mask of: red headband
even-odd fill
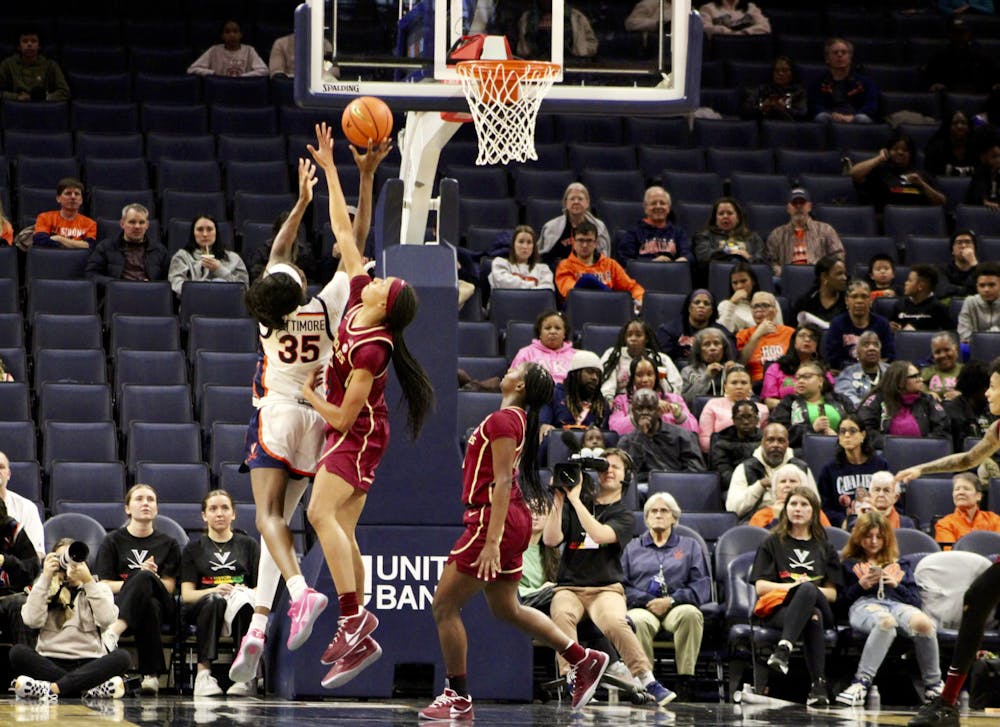
[[[392,309],[399,294],[406,285],[406,282],[400,278],[395,278],[391,284],[386,299],[386,314],[387,316],[391,314]]]

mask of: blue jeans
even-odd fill
[[[871,682],[898,633],[913,640],[916,657],[924,685],[928,687],[938,684],[941,680],[938,645],[936,631],[933,627],[926,635],[918,632],[910,625],[914,616],[923,613],[917,608],[894,600],[869,598],[858,599],[849,609],[849,622],[855,630],[868,634],[859,663],[855,677]]]

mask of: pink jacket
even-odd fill
[[[511,363],[512,369],[524,362],[537,362],[546,368],[552,376],[554,383],[558,384],[563,382],[566,378],[568,367],[573,356],[576,352],[571,343],[565,341],[561,348],[555,351],[542,344],[539,339],[534,339],[530,344],[520,349]]]
[[[627,394],[620,394],[614,399],[609,420],[609,428],[621,435],[625,435],[635,430],[629,415],[629,402]],[[660,399],[673,403],[679,404],[685,417],[684,421],[679,423],[675,420],[671,412],[664,414],[661,418],[663,422],[681,427],[697,434],[699,433],[698,421],[689,410],[684,400],[681,396],[672,393],[658,392]]]
[[[710,447],[711,435],[733,425],[732,414],[733,402],[725,397],[717,397],[709,400],[705,405],[702,411],[699,422],[700,431],[699,438],[702,450],[707,453]],[[769,416],[769,411],[764,404],[756,402],[759,414],[760,427],[762,430],[766,426]]]

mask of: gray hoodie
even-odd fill
[[[982,332],[1000,332],[1000,301],[995,301],[991,303],[984,301],[979,294],[965,298],[959,315],[957,329],[959,337],[962,342],[970,341],[973,333]]]

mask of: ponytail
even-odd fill
[[[520,460],[520,486],[526,502],[533,509],[538,509],[542,503],[547,505],[551,500],[550,494],[541,484],[538,471],[539,429],[539,409],[552,401],[554,385],[551,375],[545,368],[536,363],[526,363],[525,368],[524,381],[525,387],[524,406],[527,414],[525,437]]]
[[[427,414],[435,407],[435,392],[428,376],[420,364],[412,355],[408,349],[403,334],[404,329],[414,318],[417,310],[418,300],[412,286],[407,285],[401,288],[385,321],[393,337],[392,361],[394,370],[407,404],[407,426],[413,439],[418,437]]]

